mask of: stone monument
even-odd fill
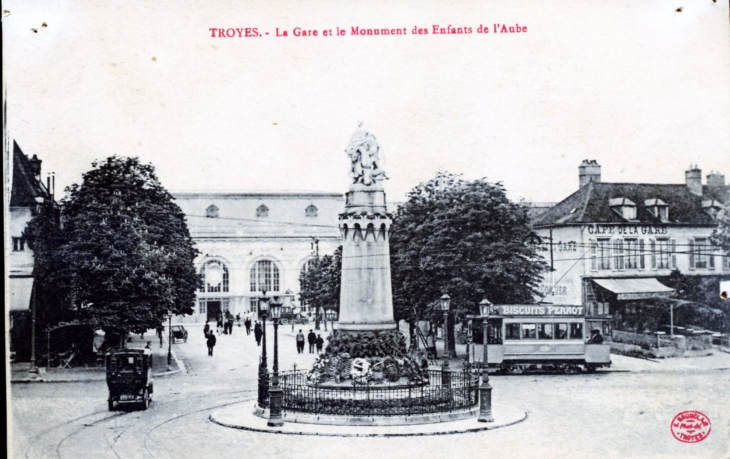
[[[342,331],[365,331],[394,329],[390,266],[389,239],[391,220],[387,212],[385,193],[381,182],[387,177],[378,164],[380,147],[374,135],[359,128],[353,135],[346,152],[351,160],[351,174],[353,181],[346,195],[345,212],[339,215],[339,226],[343,243],[343,254],[339,322],[335,329]]]
[[[360,126],[345,150],[350,159],[352,182],[346,195],[345,211],[338,217],[343,247],[339,321],[330,337],[325,353],[318,359],[309,375],[309,380],[315,384],[351,379],[356,383],[377,383],[385,378],[389,382],[422,382],[423,374],[419,366],[407,353],[405,336],[396,328],[393,311],[390,265],[389,239],[392,220],[387,211],[382,181],[387,178],[380,166],[380,147],[374,135]]]

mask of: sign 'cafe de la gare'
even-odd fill
[[[654,299],[664,301],[675,292],[661,282],[675,269],[685,275],[718,278],[730,275],[730,260],[710,245],[710,237],[717,224],[717,214],[730,200],[730,188],[725,183],[725,176],[714,172],[708,175],[706,184],[702,183],[701,171],[695,165],[685,172],[685,184],[601,183],[600,166],[596,162],[585,160],[579,167],[579,189],[559,203],[547,209],[533,218],[533,227],[537,236],[539,252],[552,269],[545,277],[540,289],[543,302],[558,305],[583,305],[587,316],[608,316],[632,301]]]

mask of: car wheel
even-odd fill
[[[114,401],[112,400],[108,400],[108,410],[111,411],[115,411]]]

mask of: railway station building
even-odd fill
[[[265,290],[267,297],[289,298],[294,308],[308,313],[307,306],[299,303],[299,276],[317,256],[333,253],[340,244],[337,215],[344,210],[344,196],[340,193],[321,192],[235,191],[172,192],[176,202],[186,214],[189,230],[200,253],[195,262],[196,268],[201,278],[194,315],[179,319],[185,322],[197,322],[214,321],[217,315],[229,311],[233,314],[258,313],[259,300]]]
[[[717,280],[730,279],[730,260],[710,244],[710,236],[717,225],[717,213],[730,202],[730,188],[725,182],[725,176],[715,172],[708,174],[703,184],[701,170],[695,165],[685,172],[685,182],[672,184],[628,183],[604,183],[601,179],[601,166],[595,161],[586,160],[579,166],[579,190],[532,219],[541,254],[553,270],[546,275],[541,286],[541,302],[584,306],[588,317],[612,319],[601,323],[613,324],[614,329],[628,329],[634,332],[656,331],[660,324],[649,319],[648,309],[670,304],[676,296],[676,289],[666,285],[670,274],[678,272],[687,276],[700,276]],[[691,314],[691,304],[684,302],[685,309]],[[604,335],[610,335],[610,330],[604,330]]]

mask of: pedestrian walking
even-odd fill
[[[244,324],[246,330],[246,334],[249,335],[250,335],[251,331],[251,321],[250,317],[246,317]]]
[[[227,326],[228,324],[228,334],[232,336],[233,330],[234,319],[232,315],[228,318]]]
[[[222,333],[223,329],[223,320],[221,316],[218,316],[216,323],[216,332],[219,336]]]
[[[300,354],[304,352],[304,346],[305,340],[304,333],[303,335],[301,328],[296,336],[296,340],[297,352],[300,353]]]
[[[209,356],[213,356],[213,350],[217,340],[215,334],[211,332],[207,335],[207,340],[208,354]]]
[[[204,336],[207,337],[210,331],[210,327],[211,328],[208,322],[206,321],[205,325],[203,331],[204,329]]]
[[[241,327],[241,322],[240,324],[241,318],[241,316],[239,312],[236,316],[236,323],[238,327]]]
[[[260,346],[263,333],[261,325],[258,321],[256,321],[254,327],[254,333],[256,342],[258,346]]]
[[[160,348],[164,347],[163,346],[163,333],[165,328],[164,325],[161,324],[157,326],[157,333],[159,340],[160,344]]]
[[[324,339],[322,338],[320,334],[318,334],[315,342],[317,353],[317,354],[321,354],[322,350],[323,350]]]
[[[311,354],[315,352],[315,349],[316,335],[311,328],[307,336],[307,340],[309,344],[309,353]]]

